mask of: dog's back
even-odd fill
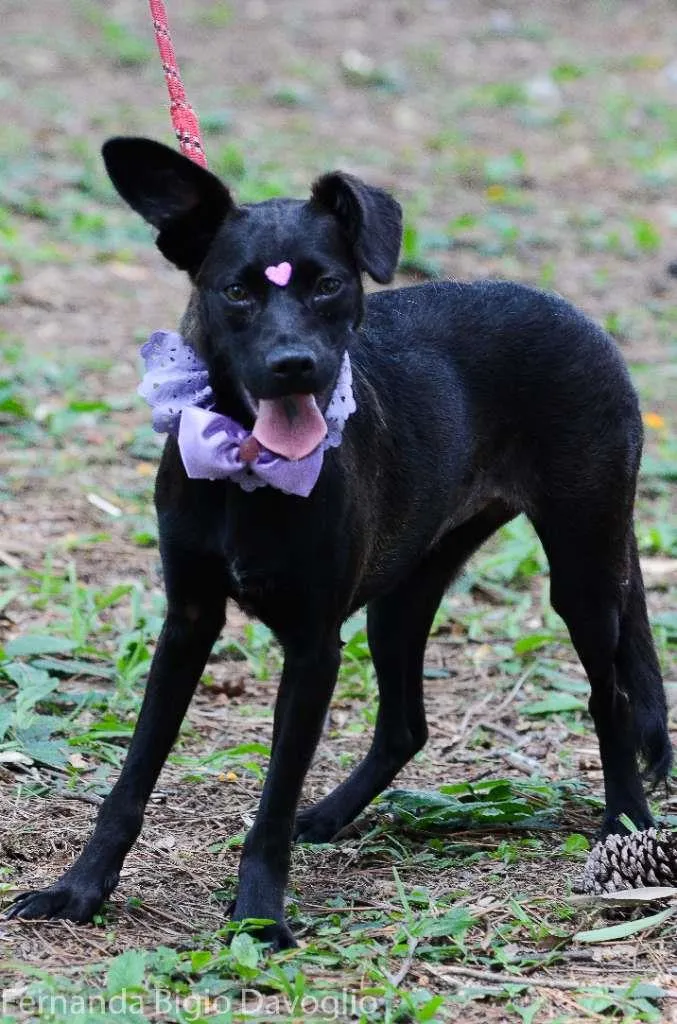
[[[375,530],[402,536],[401,523],[420,531],[420,544],[463,522],[498,498],[514,511],[536,516],[544,502],[552,501],[558,493],[587,500],[604,493],[613,502],[626,490],[632,495],[641,449],[642,426],[636,394],[616,344],[595,324],[557,295],[510,282],[481,281],[476,283],[440,282],[372,294],[367,298],[365,319],[352,351],[360,401],[356,417],[348,425],[345,449],[334,455],[350,476],[352,437],[361,451],[368,449],[372,472],[363,464],[360,475],[373,503],[370,519]]]

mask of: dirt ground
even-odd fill
[[[659,475],[642,478],[637,529],[649,572],[649,610],[662,623],[675,610],[675,374],[677,174],[677,12],[674,3],[636,0],[505,4],[466,0],[219,2],[170,3],[171,26],[190,98],[203,121],[210,164],[247,200],[282,191],[302,196],[317,173],[338,166],[392,190],[404,204],[407,226],[401,283],[435,272],[453,278],[508,277],[550,287],[574,301],[613,332],[632,368],[647,415],[647,452]],[[73,572],[92,592],[141,586],[149,609],[162,599],[157,547],[138,538],[153,531],[150,492],[159,449],[148,436],[146,411],[136,396],[139,344],[151,330],[176,326],[187,296],[186,282],[160,256],[105,184],[97,149],[111,133],[146,134],[171,143],[165,89],[144,4],[131,0],[3,1],[0,58],[0,378],[15,379],[28,416],[0,415],[0,570],[15,598],[0,607],[0,642],[61,627],[65,604],[51,601],[48,580]],[[564,902],[582,860],[561,855],[568,833],[593,835],[599,806],[569,793],[547,830],[532,834],[488,829],[444,836],[442,869],[431,845],[369,813],[358,831],[334,846],[296,851],[291,885],[304,946],[315,940],[313,920],[338,907],[388,914],[398,902],[393,865],[404,885],[442,898],[451,891],[475,916],[472,966],[498,979],[463,1002],[448,958],[411,959],[399,985],[451,999],[437,1012],[481,1020],[677,1019],[677,964],[674,923],[610,944],[563,943],[559,957],[550,957],[554,907],[568,921]],[[261,763],[207,766],[224,749],[269,741],[276,684],[274,652],[258,672],[250,649],[248,662],[218,655],[190,711],[178,758],[166,768],[103,925],[0,925],[0,969],[17,992],[35,968],[64,979],[129,948],[187,947],[222,927],[240,852],[230,841],[252,822],[261,785]],[[549,628],[546,576],[525,571],[501,582],[479,570],[455,591],[427,658],[430,743],[397,780],[397,787],[432,791],[444,782],[537,778],[556,785],[579,779],[593,799],[601,794],[601,771],[592,726],[586,715],[523,715],[520,708],[543,697],[525,662],[515,673],[505,646]],[[4,763],[0,750],[0,894],[47,883],[79,850],[116,765],[94,758],[95,785],[39,763]],[[340,690],[306,790],[308,801],[329,791],[368,744],[374,685],[354,681]],[[591,984],[616,989],[638,981],[661,990],[647,1005],[585,1003]],[[549,654],[564,675],[583,682],[572,648],[559,638]],[[670,697],[677,688],[673,633],[661,646]],[[499,989],[512,958],[529,981],[517,995]],[[123,600],[108,617],[108,644],[124,631],[128,607]],[[252,644],[247,623],[235,608],[229,619],[227,637]],[[329,983],[346,965],[318,963],[315,970]],[[386,945],[395,927],[376,919],[372,934]],[[0,1020],[34,1019],[8,1004],[0,1007]],[[515,903],[529,908],[531,924],[517,927]],[[677,815],[675,796],[659,797],[657,807]],[[576,929],[600,926],[600,918],[581,914]]]

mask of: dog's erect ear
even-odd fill
[[[338,219],[354,248],[359,267],[380,283],[387,283],[392,280],[398,261],[402,232],[402,213],[400,205],[386,192],[379,188],[370,186],[353,176],[343,172],[333,172],[320,177],[314,184],[312,190],[312,200],[331,212]]]
[[[218,178],[188,158],[167,146],[149,139],[129,137],[117,137],[109,140],[103,145],[102,153],[108,174],[121,197],[147,221],[159,230],[156,244],[162,253],[179,268],[194,275],[198,270],[219,227],[234,204],[229,192]]]

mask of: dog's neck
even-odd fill
[[[198,353],[177,333],[160,331],[154,333],[140,351],[147,369],[137,392],[151,405],[153,427],[157,432],[176,435],[184,467],[190,479],[231,480],[247,492],[268,485],[290,494],[307,497],[314,488],[321,471],[326,450],[340,446],[345,423],[356,408],[352,387],[351,365],[347,350],[343,356],[340,372],[324,415],[325,436],[313,449],[298,457],[286,457],[264,446],[259,440],[255,424],[253,432],[241,421],[217,410],[215,393],[212,387],[207,366]],[[315,405],[317,417],[322,418]]]

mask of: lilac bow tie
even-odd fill
[[[352,388],[352,375],[349,357],[345,351],[336,386],[324,415],[328,434],[310,454],[298,460],[284,458],[266,449],[241,425],[227,416],[211,411],[213,397],[206,366],[178,333],[160,331],[153,334],[141,350],[147,370],[137,391],[151,405],[153,426],[156,431],[177,435],[180,453],[188,476],[193,479],[231,479],[246,491],[269,485],[289,494],[307,497],[317,482],[326,449],[340,445],[345,422],[356,409]]]

